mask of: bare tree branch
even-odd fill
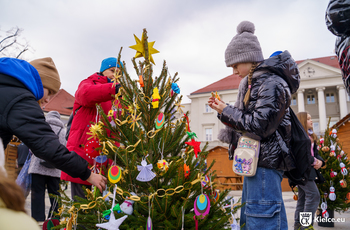
[[[28,51],[32,51],[33,50],[26,40],[25,39],[20,37],[23,30],[17,27],[16,27],[6,31],[1,31],[0,29],[0,57],[9,57],[22,58],[24,53]]]

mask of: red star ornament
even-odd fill
[[[187,144],[193,147],[195,154],[196,157],[198,157],[197,155],[200,151],[201,153],[200,146],[200,142],[195,141],[195,139],[192,139],[191,142],[185,142],[185,144]]]

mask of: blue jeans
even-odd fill
[[[245,230],[251,230],[262,229],[267,230],[288,229],[287,218],[282,195],[281,186],[283,172],[271,169],[258,167],[257,170],[256,175],[252,177],[245,177],[244,179],[242,195],[242,203],[247,202],[241,209],[241,214],[240,225],[246,224],[243,228]]]

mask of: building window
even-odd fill
[[[307,95],[307,104],[315,104],[315,96],[313,95]]]
[[[212,128],[206,128],[205,131],[206,137],[206,141],[212,141],[213,140],[212,135],[213,137],[212,132]]]
[[[291,104],[293,106],[297,105],[297,101],[296,97],[292,97]]]
[[[206,104],[205,107],[205,112],[207,113],[211,113],[212,112],[212,108],[208,105],[210,104]]]
[[[326,103],[330,103],[335,102],[334,95],[333,93],[327,93],[326,96]]]

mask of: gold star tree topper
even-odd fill
[[[135,58],[143,57],[146,58],[145,55],[144,43],[146,38],[145,37],[145,31],[142,35],[141,40],[134,34],[134,39],[135,37],[136,44],[132,46],[129,46],[129,48],[136,50],[136,53]],[[159,53],[159,51],[152,47],[154,46],[155,41],[151,42],[148,42],[148,47],[149,61],[153,63],[155,66],[155,63],[153,59],[152,54]]]

